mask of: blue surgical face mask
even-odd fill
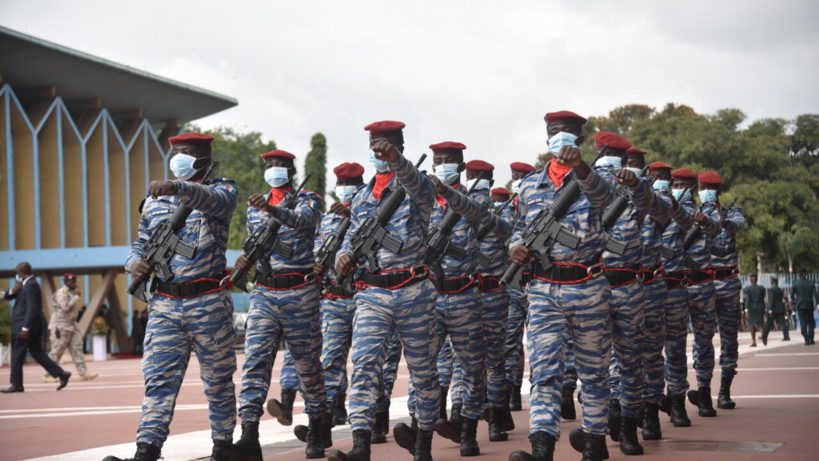
[[[373,150],[369,150],[369,161],[375,168],[379,173],[384,173],[390,171],[389,162],[379,159],[375,156],[375,152]]]
[[[513,193],[519,193],[520,191],[520,185],[522,181],[522,179],[518,179],[518,180],[513,181],[510,186]]]
[[[595,166],[599,166],[610,167],[616,170],[621,169],[622,165],[622,158],[618,156],[603,156],[595,162]]]
[[[169,163],[170,168],[173,174],[180,180],[185,180],[189,179],[195,175],[197,171],[193,166],[197,158],[186,154],[179,153],[172,156]]]
[[[495,208],[501,208],[505,203],[505,201],[500,201],[502,202],[495,202],[493,203]]]
[[[460,174],[458,170],[459,164],[445,163],[445,164],[434,165],[434,173],[444,184],[451,185],[458,181]]]
[[[711,202],[716,202],[717,198],[717,194],[716,190],[702,190],[698,191],[699,198],[702,203]]]
[[[691,199],[691,194],[690,189],[673,189],[672,192],[673,197],[678,201],[687,201]]]
[[[634,173],[638,178],[642,176],[643,170],[639,168],[629,167],[625,167],[625,169],[630,171]]]
[[[347,205],[351,203],[353,196],[356,192],[357,186],[353,185],[340,185],[336,187],[336,194],[340,202]]]
[[[490,187],[490,180],[486,179],[480,179],[476,188],[475,187],[476,190],[485,189],[489,189]],[[466,186],[468,190],[472,188],[473,184],[475,184],[476,180],[477,179],[470,179],[472,180],[467,180]]]
[[[280,187],[284,185],[289,181],[288,168],[280,167],[272,167],[265,170],[264,176],[265,180],[271,187],[276,188]]]
[[[567,146],[578,147],[576,144],[577,136],[568,132],[562,131],[552,136],[548,141],[548,149],[553,155],[557,155],[563,146]]]
[[[653,186],[654,190],[668,190],[670,187],[670,181],[668,180],[661,180],[657,179],[659,180],[654,181]]]

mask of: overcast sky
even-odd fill
[[[466,160],[480,158],[496,164],[496,184],[503,185],[509,178],[508,163],[519,160],[533,163],[546,146],[544,112],[567,109],[585,116],[603,115],[616,106],[639,102],[659,109],[668,102],[685,104],[704,114],[723,108],[740,108],[752,120],[769,117],[794,118],[799,114],[819,112],[819,2],[778,0],[602,1],[590,0],[578,2],[496,0],[330,1],[224,1],[0,0],[0,25],[87,53],[236,98],[239,106],[195,122],[208,129],[223,124],[245,131],[258,131],[304,161],[312,134],[322,132],[328,139],[328,169],[343,161],[357,161],[373,172],[367,161],[368,139],[363,127],[373,121],[388,119],[405,121],[406,154],[415,160],[430,144],[448,140],[466,143]]]

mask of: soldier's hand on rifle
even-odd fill
[[[264,195],[256,193],[249,196],[248,201],[248,205],[255,208],[269,213],[275,215],[275,206],[270,206],[267,199]]]
[[[172,181],[160,181],[156,180],[158,181],[153,181],[149,184],[148,191],[152,198],[156,199],[158,197],[168,195],[172,195],[176,193],[176,184]]]
[[[515,246],[509,248],[509,254],[511,262],[519,266],[525,265],[531,258],[531,251],[524,246]]]
[[[336,263],[336,271],[345,276],[355,269],[356,265],[351,255],[345,253],[338,257]]]
[[[321,277],[324,272],[326,271],[327,267],[326,267],[322,264],[318,262],[316,262],[313,267],[313,272],[316,277]]]
[[[439,178],[435,175],[430,175],[430,177],[434,183],[436,188],[436,192],[439,194],[443,194],[447,190],[448,186],[447,186],[441,182]]]
[[[234,265],[234,270],[245,273],[249,272],[252,267],[252,263],[245,254],[241,254],[237,259]]]
[[[344,217],[349,217],[351,213],[350,211],[350,207],[343,204],[339,202],[334,202],[328,211],[337,214]]]
[[[701,223],[702,223],[708,220],[708,217],[702,213],[698,211],[695,215],[694,218],[695,221]]]
[[[631,171],[625,168],[621,168],[617,173],[616,176],[619,183],[626,186],[633,186],[637,184],[638,180],[637,176]]]
[[[131,265],[130,270],[131,275],[137,280],[141,281],[145,280],[149,277],[152,272],[152,268],[142,259],[139,259]]]
[[[371,150],[373,150],[375,154],[376,158],[386,161],[397,161],[399,157],[399,153],[391,143],[385,140],[378,140],[375,144],[371,146]]]

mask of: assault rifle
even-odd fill
[[[541,263],[544,269],[548,269],[552,264],[548,254],[551,247],[557,242],[572,249],[577,248],[580,242],[580,238],[574,235],[559,223],[558,219],[564,216],[581,192],[580,186],[576,178],[572,176],[571,180],[560,195],[556,198],[552,207],[541,209],[522,234],[523,244],[528,250],[539,252]],[[517,275],[523,266],[511,263],[499,281],[503,284],[508,285],[515,281],[514,288],[519,282]]]
[[[332,267],[335,261],[335,257],[342,245],[344,237],[351,223],[350,218],[344,217],[335,230],[326,241],[325,241],[317,252],[316,261],[326,268]]]
[[[494,207],[491,212],[493,214],[500,215],[507,206],[511,204],[518,194],[514,192],[507,201],[503,203],[503,205],[499,207]],[[489,258],[483,253],[479,253],[477,260],[478,264],[482,267],[487,267],[491,262]],[[478,242],[482,241],[484,237],[485,238],[489,231],[489,226],[485,225],[480,227],[477,233],[477,237]]]
[[[271,216],[265,225],[258,228],[250,235],[243,245],[243,252],[252,264],[259,262],[261,273],[268,274],[272,271],[269,261],[270,256],[274,251],[286,260],[292,256],[293,248],[280,241],[278,234],[282,224],[275,216]],[[290,210],[294,209],[298,202],[298,197],[300,192],[312,175],[308,174],[302,182],[287,199],[281,207]],[[230,281],[238,288],[247,292],[247,272],[236,270],[230,277]]]
[[[155,228],[143,248],[144,253],[143,260],[166,281],[171,281],[174,277],[169,264],[175,254],[191,259],[196,255],[196,248],[181,239],[176,233],[184,228],[187,220],[193,209],[181,203],[169,220],[161,223]],[[151,296],[148,292],[147,280],[133,280],[127,290],[129,294],[144,302],[148,302]],[[209,178],[214,168],[218,166],[218,162],[212,161],[208,167],[202,179],[201,185],[208,185],[210,182]]]
[[[442,263],[444,257],[449,256],[462,261],[466,256],[466,250],[451,243],[451,232],[462,216],[453,210],[451,205],[443,216],[439,225],[429,230],[427,241],[427,246],[426,261],[427,265],[437,278],[443,278],[445,274],[443,270]],[[474,191],[483,175],[481,171],[466,194],[467,198]]]
[[[367,259],[371,271],[378,271],[376,257],[379,246],[383,246],[394,254],[400,253],[403,247],[403,242],[392,236],[386,231],[385,227],[402,203],[407,194],[404,188],[396,181],[397,185],[378,210],[375,216],[369,216],[357,229],[350,239],[353,250],[352,260],[357,261],[363,257]],[[335,282],[349,289],[354,271],[352,269],[348,275],[339,274]],[[422,154],[415,166],[417,170],[426,158],[426,154]]]
[[[717,247],[712,244],[711,250],[711,254],[720,258],[723,258],[729,255],[729,252]],[[723,220],[727,218],[728,214],[738,201],[738,197],[735,197],[729,206],[725,211],[721,213],[723,217]]]
[[[603,213],[602,220],[603,229],[608,232],[612,228],[628,205],[630,198],[626,186],[620,185],[616,187],[615,197]],[[609,235],[606,242],[606,250],[619,255],[623,255],[627,249],[627,245],[614,239]],[[645,166],[642,172],[643,176],[649,167]],[[652,185],[656,178],[652,179]]]
[[[686,256],[684,260],[684,265],[691,270],[699,270],[700,268],[692,258],[687,255],[687,251],[701,234],[703,230],[702,226],[699,222],[695,222],[693,226],[688,231],[684,237],[683,242],[683,248],[686,252]],[[699,206],[698,212],[702,212],[704,205],[704,203]]]
[[[676,253],[672,248],[664,245],[660,247],[660,253],[662,258],[668,259],[672,259]],[[691,188],[686,188],[681,195],[681,198],[685,196],[686,192],[690,192]],[[672,197],[673,199],[673,194]]]

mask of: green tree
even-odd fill
[[[313,135],[311,142],[311,149],[305,159],[305,175],[313,174],[306,188],[311,190],[324,197],[326,193],[326,177],[327,145],[325,136],[320,132]],[[326,205],[326,200],[322,202],[323,212]]]
[[[788,272],[793,274],[793,264],[794,258],[803,252],[812,236],[809,228],[801,226],[794,226],[791,231],[787,231],[780,233],[778,240],[778,244],[781,251],[788,261]]]

